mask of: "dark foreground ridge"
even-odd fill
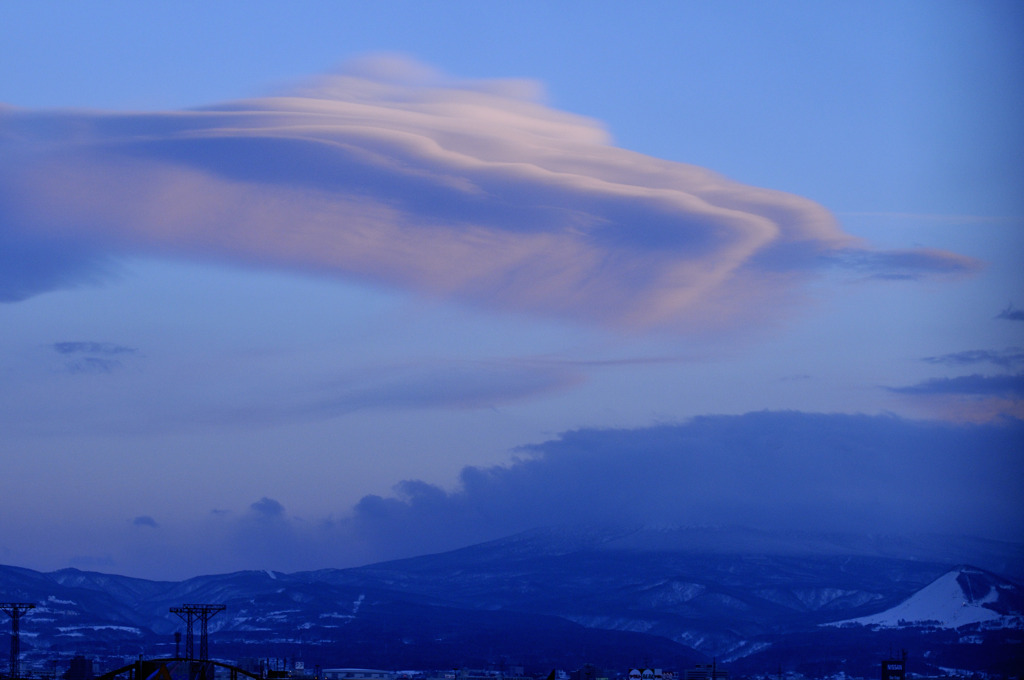
[[[595,668],[610,678],[633,669],[663,669],[671,678],[700,664],[714,664],[737,677],[778,677],[780,673],[814,678],[840,675],[877,679],[880,660],[899,648],[909,650],[908,676],[944,676],[949,670],[1016,678],[1024,664],[1024,591],[1020,586],[1023,546],[984,540],[780,534],[718,529],[616,529],[587,528],[539,530],[451,552],[351,569],[293,573],[250,571],[162,582],[67,569],[46,574],[16,567],[0,567],[0,600],[36,604],[20,621],[20,674],[37,678],[61,675],[74,658],[91,661],[98,675],[143,659],[181,658],[186,620],[171,610],[187,602],[215,603],[225,608],[208,617],[210,659],[228,666],[315,676],[315,669],[361,668],[374,669],[521,669],[520,675],[546,678],[552,669]],[[320,680],[376,680],[369,677]]]

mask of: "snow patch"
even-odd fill
[[[102,624],[98,625],[82,625],[62,627],[58,627],[57,630],[64,634],[75,635],[81,635],[78,631],[87,630],[91,631],[110,630],[125,632],[131,633],[135,635],[141,635],[141,631],[135,627]]]
[[[754,642],[750,643],[743,643],[731,652],[729,656],[726,657],[722,660],[730,663],[742,658],[755,654],[771,647],[771,643],[765,642]]]
[[[993,601],[988,593],[981,600],[974,600],[965,592],[958,581],[961,571],[952,571],[940,577],[898,605],[880,613],[863,617],[825,624],[831,626],[854,624],[887,628],[901,627],[910,624],[928,624],[944,628],[957,628],[961,626],[997,620],[1001,618],[1000,614],[982,605]]]
[[[57,604],[74,605],[78,604],[75,601],[69,600],[60,599],[52,595],[47,598],[48,602],[56,603]]]

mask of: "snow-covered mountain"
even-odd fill
[[[928,669],[949,668],[993,672],[1018,661],[1024,646],[1021,624],[1024,597],[1014,579],[1024,561],[1022,545],[973,539],[907,538],[766,533],[746,530],[590,527],[540,530],[450,552],[356,568],[287,574],[260,570],[163,583],[66,569],[48,574],[0,566],[0,600],[37,602],[37,608],[22,620],[22,647],[30,662],[79,652],[101,658],[100,668],[113,667],[119,659],[173,655],[173,634],[184,626],[168,609],[186,602],[221,603],[227,609],[210,620],[210,647],[217,658],[285,656],[302,658],[311,665],[438,668],[511,662],[547,672],[553,666],[573,668],[588,662],[612,668],[647,666],[681,668],[716,657],[739,674],[788,669],[816,676],[841,670],[861,677],[874,676],[878,660],[891,648],[907,647],[928,654]],[[973,554],[985,569],[959,566]]]
[[[982,628],[1024,628],[1024,602],[1021,598],[1022,589],[1007,580],[985,571],[969,567],[961,567],[948,572],[895,606],[878,613],[826,625],[857,625],[884,628],[927,627],[954,629],[973,624],[983,624]]]

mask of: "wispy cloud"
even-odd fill
[[[582,372],[563,365],[510,360],[506,361],[448,361],[393,367],[347,378],[326,387],[323,391],[327,393],[309,404],[310,409],[342,413],[362,409],[455,408],[471,409],[493,407],[565,389],[582,381]]]
[[[152,528],[158,528],[159,526],[155,519],[153,517],[146,515],[134,517],[132,522],[133,526]]]
[[[47,402],[61,407],[22,418],[20,410],[0,409],[0,425],[8,434],[40,431],[86,433],[119,436],[129,433],[164,434],[226,428],[259,428],[353,417],[366,412],[468,411],[496,409],[562,394],[586,382],[593,371],[624,365],[680,361],[674,358],[579,360],[526,356],[467,359],[418,358],[399,362],[370,363],[358,368],[336,366],[330,361],[308,368],[266,378],[274,364],[249,357],[240,362],[223,361],[217,374],[202,367],[179,366],[169,369],[156,365],[137,371],[136,358],[146,356],[133,348],[109,345],[110,353],[89,354],[77,351],[61,354],[47,372],[71,374],[71,380],[93,376],[115,382],[120,388],[105,390],[86,400],[76,399],[66,383],[56,383],[59,395]],[[32,384],[34,372],[20,379],[19,388]],[[155,379],[161,389],[148,389]]]
[[[53,349],[60,354],[88,354],[111,355],[134,354],[138,351],[134,348],[105,342],[79,341],[66,341],[53,343]]]
[[[580,367],[526,359],[454,360],[424,360],[407,364],[382,366],[350,372],[312,386],[308,385],[282,393],[247,395],[246,406],[234,408],[215,408],[183,416],[189,422],[208,422],[250,425],[336,418],[367,411],[473,410],[498,408],[516,402],[562,391],[586,381],[586,374]]]
[[[766,305],[788,297],[813,270],[839,263],[867,270],[874,276],[905,278],[972,271],[977,262],[933,249],[889,253],[870,250],[843,232],[826,209],[802,197],[738,184],[702,168],[656,159],[614,147],[599,123],[539,104],[536,85],[519,81],[459,82],[397,58],[378,58],[313,81],[284,96],[240,101],[202,109],[142,114],[0,109],[0,243],[39,250],[33,265],[6,272],[0,280],[0,299],[12,301],[100,274],[94,254],[158,253],[231,259],[266,265],[324,271],[500,309],[517,310],[621,327],[651,325],[700,328],[767,314]]]
[[[898,280],[914,280],[926,277],[939,276],[955,277],[976,271],[981,267],[980,263],[972,258],[933,249],[922,248],[911,250],[876,251],[862,249],[838,249],[823,256],[837,266],[847,268],[864,274],[872,278]]]
[[[1024,365],[1024,349],[1016,347],[1003,350],[971,350],[923,358],[925,362],[933,364],[950,365],[969,365],[985,363],[1007,368]]]
[[[972,422],[999,421],[1008,418],[1024,419],[1024,374],[989,375],[974,374],[965,376],[934,378],[911,385],[885,388],[890,392],[906,396],[930,413],[951,421]]]
[[[1024,397],[1024,374],[992,376],[974,374],[967,376],[961,376],[950,378],[938,378],[930,379],[914,385],[888,388],[893,392],[916,395],[945,395],[950,394],[957,395],[990,396],[1019,399]]]
[[[267,395],[243,408],[217,409],[202,416],[223,423],[261,423],[338,417],[361,411],[398,411],[432,409],[468,410],[494,408],[566,390],[584,381],[586,377],[583,367],[570,362],[517,359],[499,360],[429,360],[381,366],[348,372],[333,379],[282,394]]]
[[[837,214],[841,217],[886,217],[926,222],[956,224],[989,224],[1013,226],[1024,221],[1024,217],[1020,216],[1005,215],[1001,216],[968,214],[922,213],[894,212],[868,212],[846,211]]]
[[[59,354],[68,357],[64,362],[64,366],[67,371],[73,373],[110,373],[123,367],[122,357],[137,355],[137,349],[112,343],[88,341],[65,341],[53,343],[52,349]]]
[[[69,361],[65,362],[65,368],[72,373],[110,373],[122,367],[122,361],[87,356],[79,358],[73,361]]]

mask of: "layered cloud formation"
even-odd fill
[[[809,273],[826,266],[846,266],[873,276],[901,278],[967,272],[976,266],[969,258],[931,250],[874,252],[842,232],[826,209],[798,196],[742,185],[701,168],[652,158],[615,147],[599,123],[539,104],[535,85],[518,81],[456,82],[399,58],[379,58],[358,63],[341,73],[321,78],[289,94],[184,111],[137,113],[0,110],[0,300],[11,301],[102,277],[112,255],[150,254],[222,259],[335,274],[499,309],[524,311],[619,327],[663,325],[678,328],[706,327],[766,314],[766,304],[784,300]]]

